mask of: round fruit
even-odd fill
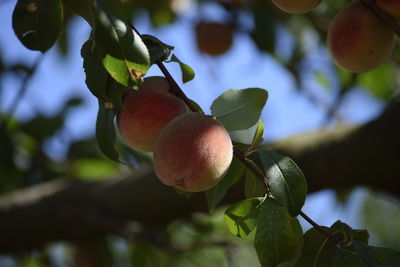
[[[139,90],[150,90],[168,93],[169,91],[170,93],[170,86],[168,82],[164,77],[160,76],[152,76],[144,78],[144,79],[139,88]]]
[[[393,17],[398,20],[400,20],[400,1],[398,0],[377,0],[376,2],[379,7],[384,11]]]
[[[214,186],[221,180],[228,169],[232,160],[233,152],[232,143],[229,135],[222,125],[212,118],[198,113],[187,113],[177,117],[173,120],[162,130],[154,151],[154,163],[156,174],[163,183],[190,192],[197,192],[206,190]]]
[[[137,91],[130,91],[125,95],[123,100],[122,109],[117,116],[117,120],[120,132],[123,138],[128,145],[135,149],[149,152],[153,151],[155,144],[160,133],[167,123],[177,116],[186,112],[187,110],[186,106],[183,101],[171,94],[154,90],[139,90]]]
[[[233,27],[228,24],[224,24],[213,22],[200,22],[196,27],[196,36],[198,49],[202,52],[210,55],[215,56],[220,55],[227,52],[232,45],[233,41]]]
[[[338,65],[349,71],[356,72],[364,72],[373,69],[379,65],[389,57],[393,49],[395,42],[395,36],[392,30],[390,29],[377,18],[376,15],[361,3],[357,1],[349,4],[340,11],[331,22],[328,31],[328,47],[334,59]]]
[[[274,4],[282,10],[288,13],[295,14],[300,14],[305,13],[310,11],[318,5],[321,1],[322,0],[272,0]]]

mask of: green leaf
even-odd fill
[[[107,80],[106,97],[107,101],[112,103],[114,108],[116,108],[120,110],[122,106],[122,97],[124,93],[132,89],[121,84],[117,82],[108,75],[107,74],[108,79]]]
[[[87,180],[99,180],[109,178],[113,176],[118,174],[119,170],[118,164],[105,158],[87,158],[83,159],[80,159],[72,161],[69,168],[72,172],[74,178],[75,177]]]
[[[60,0],[54,0],[50,1],[44,0],[19,0],[16,5],[12,17],[12,26],[17,37],[26,48],[33,50],[37,50],[44,52],[53,46],[61,32],[63,20],[63,8]]]
[[[337,249],[333,259],[332,266],[335,267],[362,267],[361,263],[358,258],[357,254],[347,249],[343,249],[339,248],[340,249]]]
[[[210,189],[206,191],[206,195],[208,206],[210,211],[213,211],[219,203],[223,198],[230,187],[234,185],[242,176],[245,170],[244,166],[237,158],[233,158],[233,159],[228,171],[224,177],[217,185]]]
[[[255,229],[257,223],[257,219],[259,212],[260,205],[265,198],[257,198],[247,199],[237,203],[230,207],[226,210],[224,216],[224,220],[228,228],[231,233],[238,237],[244,237],[248,235],[252,231]]]
[[[104,101],[108,98],[106,97],[107,77],[107,73],[103,66],[102,62],[95,47],[92,39],[88,39],[83,45],[81,49],[81,55],[83,59],[83,65],[86,76],[85,82],[88,88],[93,95],[100,99]]]
[[[290,216],[287,211],[286,207],[280,205],[278,202],[271,198],[267,198],[260,207],[257,223],[257,227],[254,244],[258,257],[262,267],[272,267],[277,265],[294,259],[298,250],[302,245],[303,241],[303,236],[301,227],[297,219]]]
[[[368,72],[358,74],[357,79],[359,85],[366,90],[375,96],[384,100],[388,100],[393,94],[396,87],[396,68],[395,64],[389,62],[382,65]]]
[[[363,242],[356,240],[353,243],[354,247],[361,262],[363,267],[373,267],[384,266],[380,263],[379,259],[375,253],[371,246],[369,246]]]
[[[399,266],[400,258],[400,253],[399,251],[387,248],[375,247],[370,247],[372,251],[381,264],[380,266],[391,267],[395,267]]]
[[[275,49],[275,28],[277,20],[274,12],[271,12],[271,8],[264,3],[266,1],[259,1],[257,5],[255,5],[252,11],[254,15],[253,14],[254,24],[254,28],[252,32],[251,31],[251,36],[259,49],[267,52],[274,55]]]
[[[287,207],[290,215],[293,216],[297,216],[301,210],[304,203],[307,191],[307,184],[304,175],[295,163],[289,158],[271,151],[263,150],[259,153],[265,169],[272,194],[279,203]]]
[[[165,59],[169,57],[171,52],[174,48],[173,46],[168,45],[164,43],[154,36],[145,34],[146,35],[142,35],[142,39],[146,46],[149,52],[150,57],[150,61],[151,63],[155,63],[156,61]]]
[[[266,192],[266,189],[262,181],[257,177],[255,175],[251,170],[247,169],[246,168],[245,175],[245,194],[246,198],[250,198],[259,197],[265,196]],[[248,163],[253,166],[254,169],[258,170],[258,172],[264,175],[264,179],[265,183],[267,182],[265,176],[265,172],[262,166],[261,159],[259,155],[259,153],[253,153],[247,158],[246,159],[247,163]]]
[[[113,160],[119,162],[119,156],[115,148],[116,134],[115,135],[114,120],[115,114],[114,109],[105,107],[106,106],[99,102],[99,109],[97,117],[96,126],[96,137],[97,143],[101,152],[108,157]]]
[[[248,150],[247,149],[247,154],[250,154],[256,150],[257,150],[258,146],[262,143],[263,139],[264,128],[263,124],[261,120],[259,120],[257,126],[257,128],[254,134],[252,142]]]
[[[66,7],[83,18],[84,19],[93,27],[94,27],[94,6],[92,2],[92,0],[62,0],[63,3],[65,7]]]
[[[267,100],[268,95],[267,91],[259,88],[249,88],[241,90],[233,89],[227,91],[214,100],[211,107],[212,116],[216,118],[228,131],[248,129],[259,120],[262,110]]]
[[[337,248],[334,242],[333,242],[315,228],[310,228],[304,235],[304,242],[302,254],[296,266],[297,267],[309,267],[330,266],[334,257]],[[330,231],[328,227],[323,227],[324,230]]]
[[[349,244],[355,240],[358,240],[366,244],[368,243],[369,235],[369,234],[366,230],[360,229],[352,229],[351,227],[344,223],[339,220],[338,219],[331,227],[331,228],[334,232],[335,233],[339,233],[343,236],[342,240],[347,244]]]
[[[168,266],[169,260],[170,260],[168,254],[157,248],[147,243],[143,242],[135,242],[131,249],[130,253],[131,257],[131,262],[133,266],[144,267],[154,267],[152,266],[164,267]]]
[[[245,194],[246,198],[251,198],[264,196],[266,194],[264,186],[260,180],[254,175],[254,173],[247,169],[245,171]]]
[[[178,63],[181,69],[182,75],[182,82],[185,83],[190,81],[195,77],[195,73],[193,69],[188,65],[179,60],[179,59],[173,54],[170,60],[166,62],[174,62]]]
[[[150,63],[150,57],[146,46],[136,32],[131,29],[123,16],[123,11],[120,5],[119,1],[114,1],[112,6],[106,4],[106,0],[96,0],[96,26],[94,30],[94,36],[97,48],[99,49],[104,67],[115,80],[125,86],[130,86],[137,85],[142,77],[148,70]]]

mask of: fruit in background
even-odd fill
[[[392,30],[390,29],[377,18],[375,14],[366,7],[361,2],[352,2],[339,11],[330,24],[328,31],[328,47],[336,63],[345,69],[352,72],[364,72],[372,69],[376,67],[386,60],[390,55],[393,49],[395,42],[395,36]]]
[[[154,164],[157,175],[162,182],[168,185],[173,186],[188,192],[197,192],[206,190],[217,184],[223,177],[228,169],[232,160],[233,152],[232,143],[229,135],[223,126],[218,122],[212,118],[198,113],[187,113],[177,117],[173,120],[162,130],[154,151]]]
[[[400,20],[400,1],[398,0],[377,0],[376,2],[379,7],[384,11],[393,17],[398,20]]]
[[[146,83],[143,89],[142,85],[138,91],[130,91],[124,95],[121,112],[120,110],[117,117],[118,127],[125,142],[131,147],[138,150],[149,152],[153,151],[155,144],[160,133],[167,123],[177,116],[186,112],[187,108],[183,101],[171,94],[166,92],[163,83],[154,83],[161,86],[148,87]],[[156,81],[156,79],[152,79],[152,81]]]
[[[232,25],[213,22],[201,22],[196,25],[196,37],[197,45],[198,49],[202,52],[210,55],[215,56],[223,54],[229,50],[232,45],[233,41],[233,29]]]
[[[284,11],[288,13],[295,14],[302,14],[310,11],[318,5],[321,1],[322,0],[272,0],[273,3],[279,8]]]

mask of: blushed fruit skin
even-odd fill
[[[233,29],[232,25],[213,22],[201,22],[196,25],[196,38],[198,49],[202,52],[213,56],[217,56],[223,54],[229,50],[232,45],[233,41]]]
[[[398,20],[400,20],[400,1],[398,0],[376,0],[377,5],[384,11],[393,17]]]
[[[272,1],[277,7],[286,12],[292,14],[303,14],[310,11],[316,7],[317,6],[318,6],[321,1],[322,0],[272,0]]]
[[[124,97],[122,105],[122,108],[117,117],[118,127],[125,142],[131,147],[137,150],[148,152],[152,152],[156,143],[158,137],[161,131],[165,126],[169,122],[177,116],[186,112],[187,108],[183,101],[171,94],[155,90],[141,90],[135,91],[131,90]]]
[[[333,58],[338,65],[351,72],[363,72],[368,71],[376,67],[386,60],[390,55],[393,49],[395,42],[395,36],[392,30],[382,23],[369,9],[359,2],[352,2],[339,11],[330,24],[327,37],[328,47]]]
[[[154,155],[153,160],[156,173],[160,180],[166,185],[173,186],[185,191],[192,192],[198,192],[206,190],[217,184],[223,177],[227,171],[231,163],[233,155],[232,143],[229,135],[222,125],[212,118],[198,113],[191,112],[178,116],[167,125],[161,133],[154,151]]]
[[[168,93],[169,91],[170,93],[170,87],[168,82],[164,77],[160,76],[151,76],[143,79],[143,81],[140,86],[139,89],[140,90],[150,90]]]

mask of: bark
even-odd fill
[[[118,232],[124,229],[133,222],[137,222],[147,227],[164,224],[174,219],[189,216],[193,211],[206,211],[206,202],[203,194],[194,194],[190,199],[185,199],[170,188],[160,183],[151,169],[145,171],[126,174],[116,178],[101,181],[89,182],[68,179],[51,182],[0,196],[0,252],[15,251],[37,247],[56,240],[85,240],[105,233]],[[294,159],[303,171],[308,180],[310,192],[327,188],[336,189],[347,189],[359,185],[364,185],[400,196],[400,158],[398,154],[400,147],[400,125],[398,121],[400,114],[400,103],[394,102],[376,119],[364,125],[356,127],[343,127],[327,132],[318,132],[297,136],[267,145],[267,149],[273,149]],[[230,203],[244,199],[242,186],[240,182],[230,190],[224,202]]]

